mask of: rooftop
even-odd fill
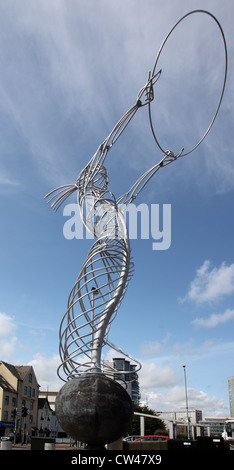
[[[7,369],[19,380],[21,380],[23,381],[26,376],[29,372],[31,369],[34,373],[33,368],[31,365],[24,366],[22,365],[13,365],[8,363],[4,361],[0,361],[0,363],[4,364]],[[36,379],[35,372],[34,374],[34,375]]]

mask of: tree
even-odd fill
[[[153,435],[158,430],[166,432],[166,428],[164,423],[161,419],[157,418],[145,418],[145,435]],[[140,418],[138,415],[134,415],[131,428],[128,431],[128,435],[140,435]],[[136,412],[153,415],[155,416],[156,414],[157,413],[153,410],[149,409],[146,405],[142,406],[138,405],[139,404],[134,404],[134,411]]]

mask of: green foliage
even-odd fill
[[[160,428],[155,430],[154,433],[154,435],[167,436],[169,435],[168,430],[165,430],[165,426],[164,425],[164,429]]]
[[[145,417],[145,435],[151,435],[156,434],[161,435],[166,435],[168,434],[164,423],[161,419],[157,418],[151,418]],[[140,435],[140,416],[136,415],[134,415],[131,428],[128,431],[128,435]],[[136,412],[148,414],[156,416],[156,412],[153,410],[149,409],[146,405],[142,406],[138,405],[139,404],[134,404],[134,411]],[[159,433],[160,430],[160,434]]]
[[[188,436],[187,433],[184,433],[182,432],[177,435],[177,439],[187,439]]]

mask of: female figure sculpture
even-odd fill
[[[109,329],[124,296],[133,272],[133,265],[128,234],[123,209],[131,203],[159,169],[192,152],[202,141],[209,131],[217,115],[223,97],[227,72],[227,50],[224,34],[218,21],[211,13],[201,10],[195,10],[182,17],[170,31],[161,46],[152,70],[145,85],[138,94],[136,102],[122,117],[78,176],[76,183],[62,186],[50,192],[47,196],[53,209],[57,210],[61,205],[73,192],[77,191],[77,201],[83,223],[96,240],[90,249],[76,281],[69,295],[67,309],[61,323],[59,348],[61,361],[58,371],[59,378],[70,383],[57,397],[57,413],[63,428],[74,437],[92,444],[110,442],[122,434],[124,418],[116,419],[122,408],[127,417],[124,425],[128,424],[132,411],[126,396],[122,398],[122,393],[114,381],[108,382],[106,376],[113,375],[113,369],[106,368],[101,358],[102,346],[107,345],[130,358],[108,339]],[[207,130],[196,146],[185,152],[183,147],[176,156],[171,150],[164,150],[159,143],[153,128],[151,113],[151,104],[154,99],[154,86],[161,75],[162,71],[157,69],[158,61],[165,43],[177,25],[184,19],[194,13],[203,13],[211,17],[217,24],[222,35],[225,52],[225,72],[221,95],[216,112]],[[138,110],[148,105],[151,129],[155,140],[163,155],[162,159],[139,178],[129,191],[116,199],[109,189],[108,173],[104,164],[109,152]],[[105,410],[100,409],[100,402],[115,393],[117,394],[111,403],[121,395],[118,411],[111,414],[110,419],[116,423],[116,429],[110,434],[109,418],[105,421],[111,407],[110,403],[106,404]],[[93,407],[87,408],[87,393],[92,395]],[[100,398],[100,379],[106,387]],[[92,394],[90,387],[94,383],[98,384]],[[89,421],[85,422],[84,414],[89,417]],[[66,377],[66,380],[61,373],[61,368]],[[80,379],[76,382],[69,379]],[[87,424],[79,424],[79,420]],[[136,361],[139,370],[140,364]]]

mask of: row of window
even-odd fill
[[[25,395],[30,398],[32,397],[33,399],[35,396],[35,389],[30,387],[25,386],[24,389],[24,395]],[[5,395],[5,404],[7,407],[10,403],[10,397],[7,395]],[[12,397],[12,406],[16,406],[16,398],[14,397]]]
[[[10,402],[9,396],[5,396],[5,404],[6,406],[10,405]],[[16,399],[14,396],[12,399],[12,403],[11,405],[14,407],[16,407]],[[29,404],[29,409],[31,410],[33,409],[33,405],[34,403],[32,400]],[[26,406],[26,400],[22,400],[22,408]]]
[[[4,414],[4,421],[8,421],[8,418],[10,421],[14,421],[14,419],[12,415],[13,414],[9,414],[8,411],[4,411],[3,416]],[[33,415],[29,415],[29,422],[32,423],[33,421]]]
[[[9,396],[5,396],[5,405],[9,405],[10,404],[10,400]],[[12,406],[14,406],[15,408],[16,404],[16,398],[14,397],[12,397]]]
[[[33,388],[29,386],[24,386],[24,395],[27,395],[29,397],[35,397],[35,388]]]
[[[10,404],[10,397],[6,395],[5,396],[5,406],[9,406]],[[16,404],[17,402],[15,397],[12,397],[12,400],[11,405],[14,407],[16,407]],[[25,400],[22,400],[22,406],[25,406],[26,402]],[[31,410],[33,407],[33,402],[30,402]],[[35,396],[34,394],[33,396]]]

